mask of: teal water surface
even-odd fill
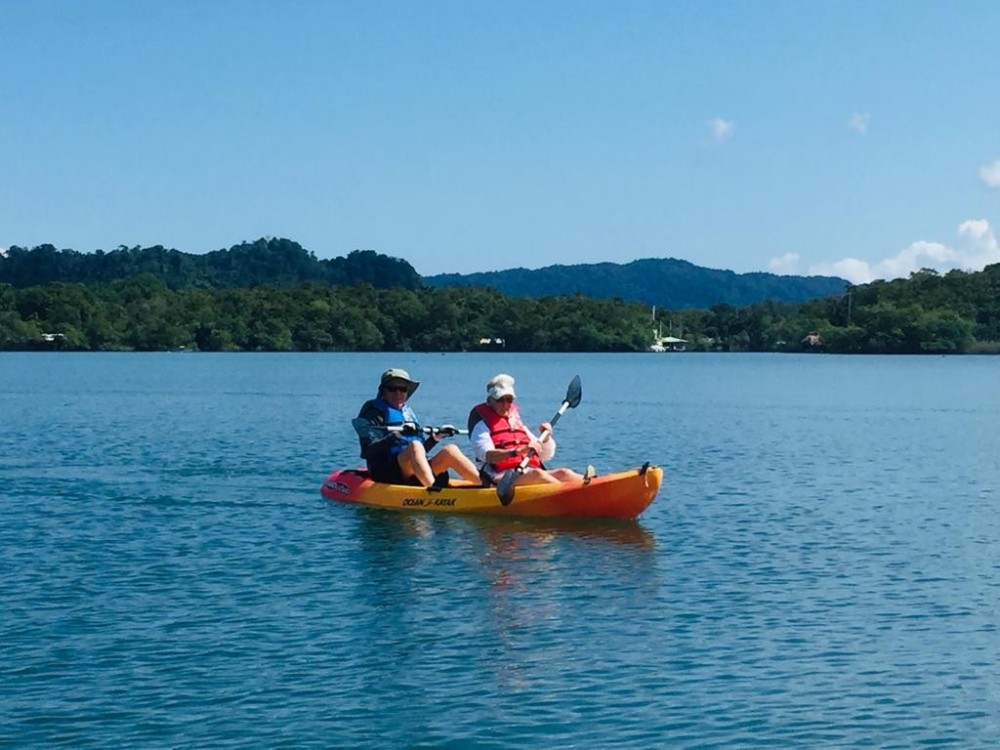
[[[778,748],[1000,747],[1000,394],[997,357],[882,358],[778,355],[0,354],[0,747]],[[582,376],[584,401],[559,422],[557,464],[611,471],[650,461],[665,467],[665,487],[638,523],[562,523],[383,513],[328,503],[318,489],[330,469],[359,463],[350,419],[389,366],[403,366],[423,382],[412,403],[425,423],[462,423],[490,376],[505,370],[515,375],[523,413],[534,423],[551,418],[574,374]]]

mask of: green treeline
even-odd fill
[[[681,320],[685,338],[694,338],[695,348],[735,351],[823,351],[837,353],[898,354],[942,353],[1000,353],[1000,264],[994,264],[979,272],[950,271],[944,276],[931,269],[923,269],[907,278],[847,287],[845,294],[796,304],[765,302],[743,307],[716,305],[706,311],[681,311],[670,315],[675,333]]]
[[[96,285],[58,283],[18,290],[9,285],[0,285],[0,349],[60,348],[78,350],[133,350],[148,351],[181,349],[208,351],[455,351],[476,349],[482,337],[503,336],[508,349],[520,351],[639,351],[649,344],[648,313],[643,306],[573,297],[538,300],[511,299],[488,289],[377,289],[367,284],[348,286],[309,284],[293,289],[273,288],[172,291],[150,274],[131,279]]]
[[[482,338],[502,338],[507,351],[645,351],[658,327],[688,341],[688,350],[755,351],[819,351],[853,353],[1000,352],[1000,263],[975,273],[921,271],[906,279],[850,287],[845,294],[803,303],[766,302],[742,307],[716,305],[705,310],[660,311],[654,323],[645,305],[564,295],[537,299],[513,298],[487,288],[377,288],[370,283],[334,284],[322,280],[287,288],[265,285],[243,288],[173,288],[151,271],[131,278],[89,284],[55,282],[21,288],[0,282],[0,350],[55,348],[71,350],[320,351],[474,351]]]
[[[400,287],[414,289],[423,287],[422,279],[406,261],[369,251],[354,251],[343,257],[321,260],[294,241],[281,238],[261,238],[254,242],[248,242],[200,255],[190,254],[160,246],[127,248],[123,246],[109,252],[82,253],[71,249],[58,250],[53,245],[41,245],[30,249],[13,246],[0,258],[0,283],[8,283],[17,288],[60,282],[75,282],[90,284],[130,278],[149,272],[171,289],[206,288],[243,288],[263,286],[291,287],[312,281],[338,285],[365,282],[380,288]]]

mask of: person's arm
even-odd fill
[[[545,423],[540,426],[544,432],[545,426],[550,427],[548,440],[542,441],[537,437],[525,426],[525,431],[529,438],[531,445],[535,446],[540,460],[544,462],[551,460],[554,456],[556,448],[556,442],[551,431],[551,426]]]
[[[473,428],[470,434],[470,440],[473,444],[474,456],[477,462],[481,464],[490,464],[495,463],[503,459],[507,454],[507,452],[496,449],[488,427],[485,421],[479,421]]]
[[[386,458],[396,441],[395,434],[387,431],[383,437],[375,438],[371,436],[359,436],[361,451],[361,457],[368,461],[378,461]],[[385,427],[385,422],[381,412],[368,401],[359,412],[359,417],[364,419],[370,424],[377,427]]]
[[[434,433],[431,433],[424,439],[423,444],[426,452],[428,452],[437,445],[439,441]]]

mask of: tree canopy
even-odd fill
[[[13,247],[0,261],[0,349],[259,351],[465,351],[479,348],[483,339],[512,351],[538,352],[557,351],[618,352],[646,350],[662,327],[687,341],[688,350],[868,353],[937,353],[1000,352],[1000,263],[978,272],[951,271],[943,275],[927,268],[902,279],[847,287],[843,293],[803,302],[764,301],[744,306],[719,303],[699,309],[659,309],[655,321],[647,304],[573,294],[530,298],[509,296],[488,287],[426,287],[406,262],[362,250],[335,261],[319,261],[295,243],[284,240],[258,240],[204,260],[163,248],[124,249],[89,257],[44,246],[28,251]],[[65,281],[74,274],[90,281]]]
[[[331,284],[369,283],[378,288],[400,287],[415,290],[422,286],[421,278],[407,261],[379,254],[371,250],[356,250],[343,257],[321,260],[294,241],[277,238],[263,238],[201,255],[190,254],[158,246],[143,248],[122,246],[110,252],[81,253],[71,249],[57,250],[53,245],[42,245],[29,249],[13,246],[0,259],[0,283],[7,283],[17,288],[60,282],[90,284],[132,278],[141,274],[149,274],[163,281],[167,288],[176,290],[192,288],[252,288],[266,285],[286,288],[309,282],[325,282]]]

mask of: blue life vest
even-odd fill
[[[404,404],[402,409],[398,409],[390,404],[380,397],[372,400],[382,413],[386,425],[400,425],[407,421],[419,424],[415,413],[408,404]],[[395,432],[396,442],[389,450],[394,455],[400,453],[408,443],[423,439],[421,434],[406,436]]]

